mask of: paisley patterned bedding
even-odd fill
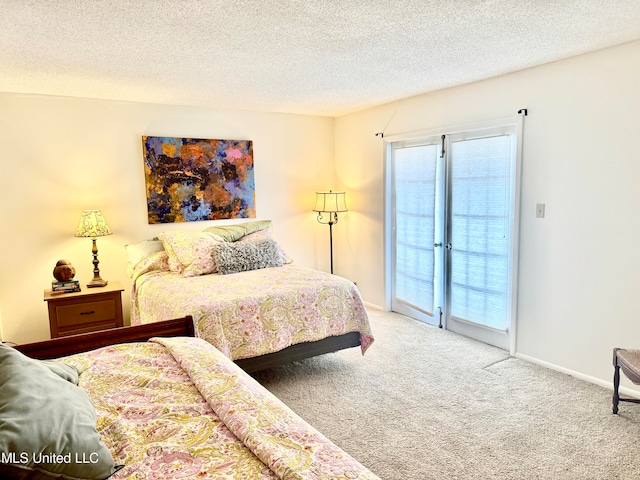
[[[97,426],[103,441],[111,452],[116,463],[125,467],[110,478],[114,480],[219,479],[373,479],[377,477],[309,425],[212,346],[200,338],[176,338],[154,339],[146,343],[120,344],[60,359],[64,363],[76,366],[81,373],[79,385],[91,396],[98,416]]]
[[[225,275],[215,274],[187,277],[171,272],[168,267],[151,261],[146,265],[143,261],[132,274],[133,282],[131,309],[131,325],[144,324],[189,315],[193,316],[198,336],[208,341],[228,357],[235,360],[276,352],[294,344],[313,341],[350,332],[360,332],[362,353],[364,353],[373,340],[368,318],[358,288],[351,282],[338,276],[292,264]]]

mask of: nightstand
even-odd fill
[[[52,294],[51,288],[44,291],[44,299],[48,304],[51,337],[53,338],[125,326],[123,320],[121,293],[124,289],[118,281],[110,281],[106,286],[94,288],[82,287],[84,291],[60,294]]]

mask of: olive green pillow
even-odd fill
[[[72,368],[53,362],[43,362],[29,358],[11,347],[0,343],[0,478],[25,479],[71,479],[104,480],[118,470],[108,449],[101,441],[100,435],[96,428],[96,413],[88,395],[74,383],[78,379]]]
[[[271,227],[271,220],[265,220],[261,221],[255,221],[229,225],[225,225],[206,228],[204,231],[207,232],[212,233],[220,237],[227,242],[235,242],[244,236],[254,232],[266,229]]]

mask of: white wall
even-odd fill
[[[203,229],[215,222],[195,222],[167,225],[149,225],[147,219],[141,135],[154,135],[253,140],[254,149],[257,219],[273,219],[275,237],[298,263],[327,270],[329,261],[324,228],[316,223],[312,210],[316,191],[333,187],[333,119],[328,118],[105,101],[71,98],[0,93],[0,255],[2,270],[0,277],[0,316],[5,340],[20,343],[50,338],[47,311],[42,291],[51,285],[53,268],[59,258],[69,259],[77,270],[76,278],[85,283],[92,278],[91,240],[73,237],[82,209],[100,208],[115,234],[98,239],[101,276],[107,280],[119,280],[124,286],[125,317],[128,321],[130,283],[126,273],[124,245],[151,238],[167,229]]]
[[[608,384],[612,376],[611,356],[613,346],[640,347],[640,254],[640,93],[640,41],[469,85],[418,96],[336,119],[335,148],[337,175],[352,199],[346,228],[335,227],[345,237],[337,246],[338,273],[357,280],[366,300],[377,305],[385,304],[383,249],[383,173],[383,143],[375,132],[390,134],[475,122],[517,114],[519,108],[528,108],[529,116],[525,118],[522,196],[517,351],[519,355]],[[535,203],[546,203],[546,219],[535,219]]]

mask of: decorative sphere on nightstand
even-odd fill
[[[76,271],[72,264],[67,260],[62,259],[57,262],[55,267],[53,271],[53,275],[56,280],[60,282],[71,281],[75,275]]]

